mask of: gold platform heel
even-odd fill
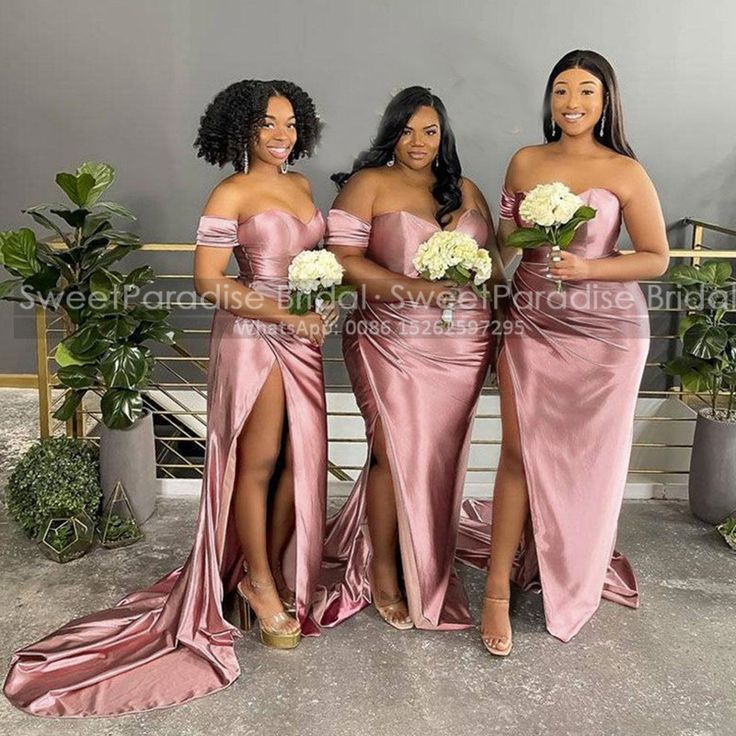
[[[272,615],[264,619],[256,616],[247,594],[243,588],[245,577],[237,585],[240,626],[242,630],[249,631],[254,618],[258,620],[261,640],[264,645],[274,648],[287,650],[295,648],[299,644],[301,637],[301,628],[293,632],[287,632],[279,631],[279,627],[294,619],[284,611]],[[251,588],[256,589],[264,586],[249,579]]]
[[[512,636],[491,636],[486,638],[481,634],[481,639],[485,647],[490,654],[500,657],[505,657],[509,655],[513,646]],[[504,604],[508,606],[510,602],[510,598],[497,598],[488,596],[484,596],[484,601],[488,601],[495,604]],[[501,648],[495,647],[490,643],[495,640],[501,642],[507,641],[507,645]]]

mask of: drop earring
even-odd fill
[[[247,174],[248,172],[249,164],[249,160],[247,146],[244,146],[243,159],[243,173]]]
[[[551,138],[554,138],[556,134],[556,126],[555,121],[553,117],[551,117]]]
[[[433,166],[434,168],[438,168],[439,164],[439,156],[436,156],[433,160]]]
[[[282,174],[286,174],[288,171],[288,159],[281,164],[280,169]]]
[[[395,153],[394,155],[393,153],[391,158],[386,164],[387,167],[391,167],[394,166],[395,162]]]
[[[600,122],[599,137],[603,137],[604,135],[604,129],[606,117],[606,107],[604,107]]]

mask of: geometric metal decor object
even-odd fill
[[[144,534],[136,519],[126,492],[121,481],[118,481],[105,506],[97,528],[98,536],[102,545],[107,548],[115,548],[127,546],[136,542],[143,538]]]
[[[41,526],[40,531],[37,537],[38,544],[44,554],[49,558],[60,563],[64,563],[81,557],[91,549],[94,541],[94,521],[88,513],[84,510],[74,513],[62,510],[49,515]]]

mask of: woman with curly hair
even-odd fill
[[[465,594],[453,568],[457,527],[474,413],[491,356],[490,306],[467,288],[453,290],[453,282],[430,282],[420,277],[412,262],[419,245],[439,230],[461,231],[496,252],[491,216],[484,197],[474,183],[462,176],[455,141],[443,102],[429,90],[415,85],[396,94],[384,112],[374,144],[357,158],[350,173],[332,176],[341,190],[328,216],[326,243],[346,268],[346,279],[363,290],[363,301],[345,324],[342,352],[365,423],[369,446],[367,461],[345,506],[328,524],[325,552],[325,576],[314,612],[323,626],[335,625],[373,601],[379,615],[394,628],[457,629],[473,626]],[[453,326],[447,330],[437,327],[445,300],[456,301]]]
[[[302,175],[287,171],[288,163],[312,153],[321,129],[312,101],[306,93],[290,82],[248,80],[231,85],[219,93],[203,115],[197,140],[198,155],[219,166],[231,163],[236,172],[215,187],[200,218],[194,264],[196,292],[216,306],[210,340],[207,441],[204,474],[195,542],[187,562],[148,588],[126,596],[115,607],[72,621],[46,638],[16,653],[4,691],[15,705],[35,715],[63,717],[117,715],[172,706],[224,688],[240,675],[233,644],[240,632],[223,618],[223,594],[235,593],[240,612],[240,628],[249,628],[251,607],[259,621],[263,644],[285,649],[295,647],[301,635],[318,633],[309,616],[309,606],[321,559],[326,481],[326,425],[320,348],[326,331],[335,319],[335,310],[294,317],[285,306],[288,262],[300,251],[314,247],[322,238],[324,223],[312,200],[309,184]],[[224,273],[233,252],[241,271],[236,280]]]

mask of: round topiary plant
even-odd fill
[[[35,537],[43,521],[51,513],[61,509],[73,512],[84,510],[96,521],[98,515],[102,492],[100,480],[98,450],[93,444],[81,439],[59,437],[41,440],[30,447],[17,464],[8,482],[6,500],[9,514],[21,527],[29,537]]]

